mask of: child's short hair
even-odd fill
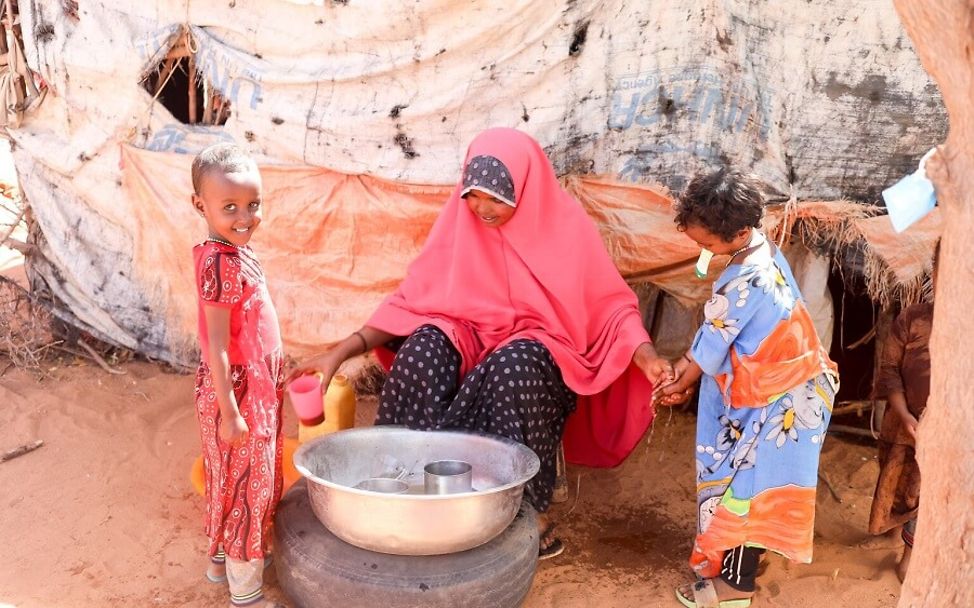
[[[725,241],[732,241],[742,229],[759,227],[763,214],[764,198],[761,192],[759,180],[755,176],[723,168],[714,172],[695,176],[691,181],[677,203],[675,222],[681,231],[691,224],[698,225],[715,234]]]
[[[196,156],[192,164],[192,182],[195,194],[199,194],[201,183],[206,174],[216,170],[226,173],[242,173],[257,168],[256,162],[243,150],[234,143],[218,143],[207,147]]]

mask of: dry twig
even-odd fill
[[[0,277],[0,352],[6,355],[17,368],[43,373],[42,360],[60,343],[54,336],[52,330],[52,319],[46,309],[37,305],[26,290],[15,282],[4,277]]]
[[[24,455],[37,449],[42,446],[44,442],[41,440],[36,440],[28,444],[22,445],[6,452],[0,457],[0,462],[5,462]]]
[[[18,227],[23,219],[26,212],[26,207],[22,207],[17,216],[8,229],[0,238],[0,246],[5,245],[8,239],[11,237]]]
[[[825,475],[822,471],[819,471],[818,476],[823,482],[826,486],[835,500],[839,503],[843,503],[843,500],[830,481]]]
[[[76,343],[85,350],[93,361],[101,367],[102,369],[111,374],[118,375],[123,375],[127,373],[123,370],[113,368],[106,362],[102,356],[84,341],[79,338]]]

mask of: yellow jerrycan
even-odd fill
[[[298,425],[298,442],[302,443],[319,436],[341,430],[353,428],[355,423],[356,397],[350,382],[346,376],[337,373],[332,379],[328,386],[324,398],[324,421],[320,424],[313,426]]]

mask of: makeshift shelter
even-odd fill
[[[937,90],[921,67],[889,1],[786,0],[772,4],[746,1],[430,0],[402,3],[273,0],[20,2],[24,57],[44,98],[7,127],[33,223],[28,269],[35,291],[49,293],[59,314],[102,340],[175,363],[192,363],[195,313],[189,250],[204,228],[189,206],[191,155],[209,143],[231,139],[258,155],[265,178],[266,218],[254,242],[265,264],[288,348],[297,355],[346,335],[397,285],[457,177],[466,143],[488,126],[515,126],[540,140],[567,185],[596,220],[621,272],[635,285],[651,285],[676,298],[648,311],[687,318],[677,305],[702,302],[709,286],[691,276],[696,250],[671,224],[670,199],[694,172],[725,163],[755,171],[773,189],[768,230],[784,243],[789,235],[823,255],[852,244],[873,297],[917,296],[938,227],[936,215],[900,236],[871,207],[882,189],[914,169],[918,158],[946,134],[946,117]],[[824,283],[829,261],[803,253],[802,280],[825,332],[831,311]],[[685,339],[678,324],[656,323],[658,338]]]

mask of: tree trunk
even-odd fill
[[[974,234],[974,49],[974,0],[893,0],[924,66],[940,86],[950,123],[947,141],[927,165],[927,172],[935,184],[945,220],[936,294],[935,317],[931,343],[932,375],[930,400],[919,429],[918,458],[923,476],[917,537],[909,571],[899,602],[899,607],[923,607],[974,606],[974,347],[974,327],[970,324],[974,293],[974,257],[968,247]]]

